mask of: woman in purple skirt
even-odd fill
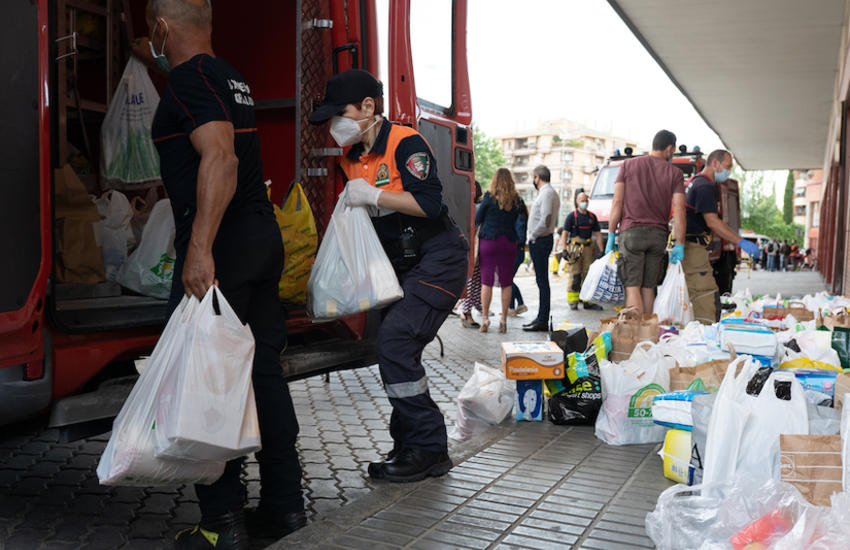
[[[499,168],[493,178],[489,192],[485,194],[475,216],[475,223],[479,230],[479,252],[481,277],[482,319],[480,332],[487,332],[490,324],[488,316],[494,286],[499,285],[501,294],[501,318],[498,331],[505,334],[507,315],[510,303],[515,259],[517,247],[516,221],[520,213],[519,199],[511,173],[507,168]]]

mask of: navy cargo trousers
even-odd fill
[[[433,340],[452,308],[460,297],[466,282],[468,266],[468,244],[458,227],[453,226],[429,239],[422,245],[420,261],[408,271],[399,274],[399,281],[404,291],[404,297],[387,309],[378,333],[377,349],[380,373],[392,408],[390,430],[395,449],[414,448],[435,452],[445,452],[447,448],[447,434],[443,415],[429,394],[427,377],[421,358],[425,346]]]
[[[297,512],[303,510],[300,463],[295,444],[299,428],[287,383],[284,378],[280,362],[280,354],[285,343],[286,329],[278,296],[278,283],[282,272],[284,255],[280,231],[271,212],[255,214],[239,219],[220,229],[213,247],[215,273],[221,291],[241,321],[249,324],[255,339],[255,353],[252,373],[262,448],[256,455],[259,463],[262,505],[285,512]],[[246,488],[239,477],[244,459],[240,458],[228,462],[221,477],[212,485],[195,485],[201,512],[204,517],[215,517],[241,508],[246,501]],[[178,250],[168,311],[172,313],[185,293],[181,280],[185,251]]]

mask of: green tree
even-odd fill
[[[475,177],[484,189],[488,188],[493,176],[498,168],[506,165],[506,161],[502,153],[500,143],[494,138],[490,138],[473,123],[473,142],[475,169]]]
[[[779,209],[776,202],[777,197],[773,189],[768,195],[765,188],[764,173],[760,171],[752,171],[742,172],[736,166],[733,172],[733,177],[739,181],[740,187],[742,228],[773,238],[791,241],[795,239],[799,241],[803,238],[803,226],[787,223]]]
[[[793,171],[789,170],[788,172],[784,194],[783,213],[783,219],[786,224],[791,224],[793,220],[793,210],[794,188],[794,180]]]

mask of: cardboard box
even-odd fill
[[[544,404],[543,395],[543,384],[542,380],[516,380],[517,389],[516,394],[516,421],[542,421]]]
[[[537,380],[562,378],[564,374],[564,352],[558,345],[550,341],[539,341],[537,342],[506,342],[501,344],[501,363],[503,371],[508,379],[523,380]]]

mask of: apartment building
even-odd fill
[[[542,164],[547,166],[551,173],[551,183],[561,194],[561,220],[573,206],[573,199],[577,190],[582,189],[589,192],[592,186],[596,171],[616,149],[631,147],[638,152],[637,141],[619,137],[567,120],[554,120],[533,128],[498,137],[508,167],[513,173],[519,192],[524,199],[533,198],[532,172],[535,166]]]

